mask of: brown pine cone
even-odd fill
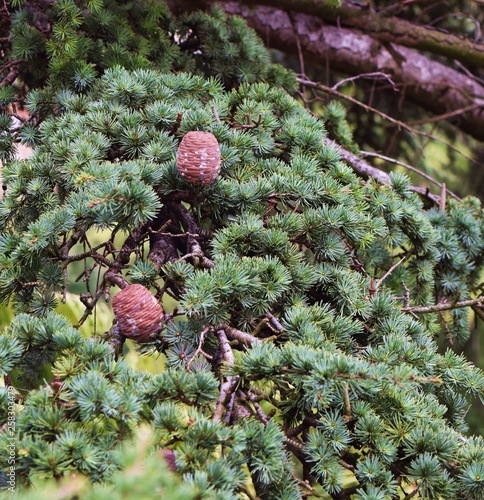
[[[133,284],[125,287],[115,295],[112,300],[113,311],[120,331],[126,338],[132,339],[139,343],[144,343],[150,341],[161,329],[164,317],[164,311],[162,305],[148,289],[142,285],[138,284]]]
[[[218,175],[221,167],[221,158],[219,145],[215,136],[211,132],[197,131],[190,131],[183,137],[178,150],[176,163],[180,175],[188,182],[192,184],[205,186],[213,183]]]

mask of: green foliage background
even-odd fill
[[[88,478],[94,485],[74,484],[86,499],[98,495],[178,495],[184,498],[302,498],[305,494],[356,500],[396,498],[402,494],[424,498],[481,498],[484,493],[484,442],[480,436],[465,437],[469,399],[484,395],[484,375],[451,348],[439,349],[436,339],[443,333],[455,343],[469,337],[468,309],[454,308],[440,314],[421,314],[420,306],[471,299],[480,293],[484,247],[482,207],[476,198],[448,202],[446,209],[426,209],[404,174],[393,174],[391,186],[364,181],[342,162],[338,147],[324,143],[329,129],[336,142],[357,153],[342,107],[330,103],[318,118],[307,111],[289,94],[295,90],[294,74],[270,62],[269,52],[240,19],[225,17],[220,10],[175,19],[161,3],[76,2],[61,0],[45,15],[55,23],[49,39],[40,38],[37,18],[16,1],[11,58],[25,61],[23,77],[32,84],[25,101],[33,120],[14,132],[4,123],[2,158],[6,193],[0,204],[0,296],[7,325],[0,338],[0,370],[17,389],[17,481],[25,487],[62,488],[72,473]],[[74,329],[83,311],[70,287],[66,305],[57,304],[68,282],[80,271],[85,279],[84,305],[109,285],[107,269],[120,279],[150,287],[174,315],[142,350],[150,364],[139,363],[140,352],[113,350],[110,307],[97,299],[96,316]],[[221,175],[212,186],[198,187],[186,183],[176,171],[176,151],[181,137],[190,130],[210,130],[220,142],[222,161]],[[16,139],[34,148],[33,157],[22,162],[12,159]],[[152,256],[162,236],[174,252],[161,262]],[[169,472],[163,453],[171,450],[176,458],[176,475]],[[0,392],[2,424],[7,421],[7,390]],[[11,105],[18,89],[3,90],[3,106]],[[9,439],[4,431],[0,443],[6,449]]]

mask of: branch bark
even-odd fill
[[[238,376],[223,376],[223,381],[220,387],[220,393],[212,419],[215,423],[221,421],[228,402],[238,381]],[[222,330],[217,331],[217,335],[219,342],[222,362],[226,367],[230,367],[235,363],[235,358],[226,335],[225,331],[221,329]]]
[[[431,112],[440,115],[451,114],[447,117],[456,126],[477,139],[484,141],[484,86],[470,77],[461,73],[410,48],[394,44],[384,44],[373,37],[353,29],[325,25],[323,21],[317,17],[299,13],[308,2],[303,2],[293,7],[299,12],[288,13],[278,8],[263,6],[250,8],[238,2],[223,2],[219,4],[229,15],[238,15],[246,19],[270,47],[296,54],[298,42],[306,56],[322,63],[329,61],[332,68],[353,75],[374,72],[384,72],[390,75],[395,84],[409,99]],[[469,110],[456,116],[451,113],[464,108]],[[281,7],[292,2],[281,0]]]
[[[373,178],[382,184],[391,184],[391,178],[387,173],[369,164],[358,156],[336,145],[334,142],[325,137],[325,141],[328,146],[334,147],[338,147],[341,158],[358,174],[365,178]],[[412,186],[409,188],[424,198],[429,200],[436,205],[439,205],[440,201],[440,197],[431,193],[427,188]]]
[[[470,299],[458,302],[446,302],[428,306],[417,306],[405,307],[401,309],[402,312],[421,313],[431,313],[450,310],[461,308],[470,307],[483,304],[484,302],[484,297],[480,297],[475,299]]]
[[[382,184],[391,184],[391,178],[387,173],[377,168],[370,165],[359,157],[351,152],[340,147],[329,138],[325,138],[324,141],[329,146],[338,148],[341,158],[359,174],[365,178],[372,177]]]
[[[364,4],[347,0],[343,0],[342,5],[337,8],[331,7],[326,1],[312,0],[241,0],[243,4],[253,7],[261,5],[304,14],[333,23],[339,26],[355,28],[369,34],[374,39],[384,43],[390,43],[426,51],[477,67],[484,67],[484,44],[467,39],[447,32],[441,31],[433,27],[414,23],[394,15],[379,12],[369,7],[369,3]],[[217,0],[204,0],[212,3]]]

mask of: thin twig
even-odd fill
[[[257,337],[259,333],[269,322],[270,321],[269,318],[265,317],[258,323],[252,332],[253,337]]]
[[[221,123],[221,121],[215,106],[211,106],[212,114],[213,114],[215,119],[217,123]]]
[[[292,13],[289,10],[288,15],[293,31],[296,42],[298,53],[300,69],[301,74],[305,76],[305,70],[304,57],[300,41],[299,35],[299,31],[296,26],[294,20]],[[304,95],[306,90],[304,85],[301,85],[301,90]]]
[[[231,420],[232,414],[234,409],[235,401],[236,394],[233,392],[230,397],[229,401],[227,405],[227,411],[224,420],[225,423],[229,424]]]
[[[372,72],[368,73],[364,73],[351,77],[346,78],[340,81],[331,87],[333,90],[337,90],[341,86],[346,83],[354,81],[361,78],[384,79],[386,79],[390,84],[393,87],[394,91],[398,92],[396,85],[393,81],[389,75],[383,72]]]
[[[197,349],[191,358],[186,365],[186,370],[189,371],[191,365],[194,360],[202,351],[202,346],[204,341],[205,335],[209,330],[210,328],[205,326],[201,329],[200,336]]]
[[[444,212],[445,212],[446,204],[446,194],[447,190],[446,185],[444,182],[442,185],[441,193],[440,204],[439,206],[441,211]]]
[[[440,115],[429,118],[408,122],[408,125],[412,126],[417,125],[436,122],[450,118],[454,116],[457,116],[466,112],[470,111],[484,107],[484,105],[480,104],[474,104]]]
[[[260,421],[266,425],[268,424],[270,420],[265,413],[260,405],[257,400],[257,398],[254,394],[248,393],[243,392],[245,391],[239,391],[240,394],[246,399],[247,399],[252,402],[253,405],[257,416]]]
[[[348,470],[353,471],[355,470],[355,467],[353,465],[349,464],[343,460],[341,460],[343,459],[339,460],[339,464],[341,465]]]
[[[277,318],[270,312],[267,312],[266,315],[269,319],[271,323],[276,329],[279,333],[282,333],[284,330],[284,328]]]
[[[441,21],[445,19],[450,17],[459,18],[470,19],[474,23],[475,27],[474,42],[478,42],[480,38],[481,34],[481,30],[479,21],[474,17],[468,14],[464,13],[457,12],[455,13],[447,13],[432,20],[427,23],[427,25],[432,26]]]
[[[470,299],[458,302],[444,303],[439,303],[434,305],[426,306],[417,306],[405,307],[401,309],[402,312],[421,313],[432,313],[442,311],[474,306],[475,305],[484,303],[484,296],[474,299]]]
[[[454,59],[453,63],[461,69],[468,77],[484,86],[484,79],[482,79],[475,75],[466,68],[460,61]]]
[[[297,78],[296,80],[299,84],[303,84],[307,86],[313,87],[326,93],[331,94],[354,104],[364,109],[369,112],[376,114],[394,125],[399,129],[403,129],[409,132],[410,134],[423,136],[445,145],[450,149],[456,152],[471,162],[478,164],[477,160],[464,154],[461,149],[434,135],[414,128],[406,123],[396,119],[387,114],[352,97],[333,89],[332,88],[317,82],[302,78]]]
[[[213,261],[206,257],[200,247],[200,250],[197,250],[193,252],[186,254],[178,259],[179,260],[186,260],[190,258],[196,258],[200,259],[199,264],[200,262],[201,267],[204,267],[208,269],[215,267],[215,265]]]
[[[412,134],[417,134],[421,131],[416,130],[405,123],[390,116],[373,107],[366,104],[352,97],[338,91],[331,87],[307,79],[297,78],[297,82],[317,89],[327,93],[332,94],[340,98],[348,101],[361,107],[367,111],[374,113],[400,128],[407,130]]]
[[[406,284],[402,279],[401,284],[405,291],[404,301],[405,307],[410,307],[410,290],[406,285]]]
[[[361,154],[365,156],[369,156],[378,158],[404,167],[405,168],[414,172],[428,180],[430,182],[438,186],[442,189],[443,184],[433,178],[427,174],[423,172],[412,166],[400,161],[387,156],[372,152],[365,151],[361,151]],[[446,191],[454,198],[459,201],[461,200],[456,194],[449,190]]]
[[[407,255],[405,255],[395,264],[378,280],[376,281],[374,289],[377,290],[378,288],[386,278],[392,274],[395,269],[407,259]]]
[[[96,293],[91,299],[90,301],[81,294],[80,301],[84,304],[86,308],[83,314],[74,328],[80,328],[82,325],[90,315],[100,297],[104,294],[104,289],[100,288]]]
[[[351,404],[349,394],[349,388],[347,382],[343,382],[344,398],[344,402],[345,416],[348,420],[352,420],[353,416],[352,415]]]
[[[411,492],[407,494],[406,495],[403,499],[404,500],[409,500],[415,496],[416,496],[419,490],[419,488],[417,487]],[[402,490],[406,493],[403,489],[403,487]]]

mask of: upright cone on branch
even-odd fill
[[[219,173],[221,164],[221,158],[219,145],[215,136],[211,132],[197,131],[190,131],[183,137],[178,150],[176,163],[180,175],[188,182],[192,184],[206,186],[212,184],[215,180]]]
[[[164,311],[161,304],[147,288],[139,284],[133,284],[127,286],[116,294],[113,298],[112,303],[114,314],[118,324],[120,332],[127,338],[129,338],[139,343],[145,343],[151,340],[152,336],[158,333],[161,329],[164,317]]]

